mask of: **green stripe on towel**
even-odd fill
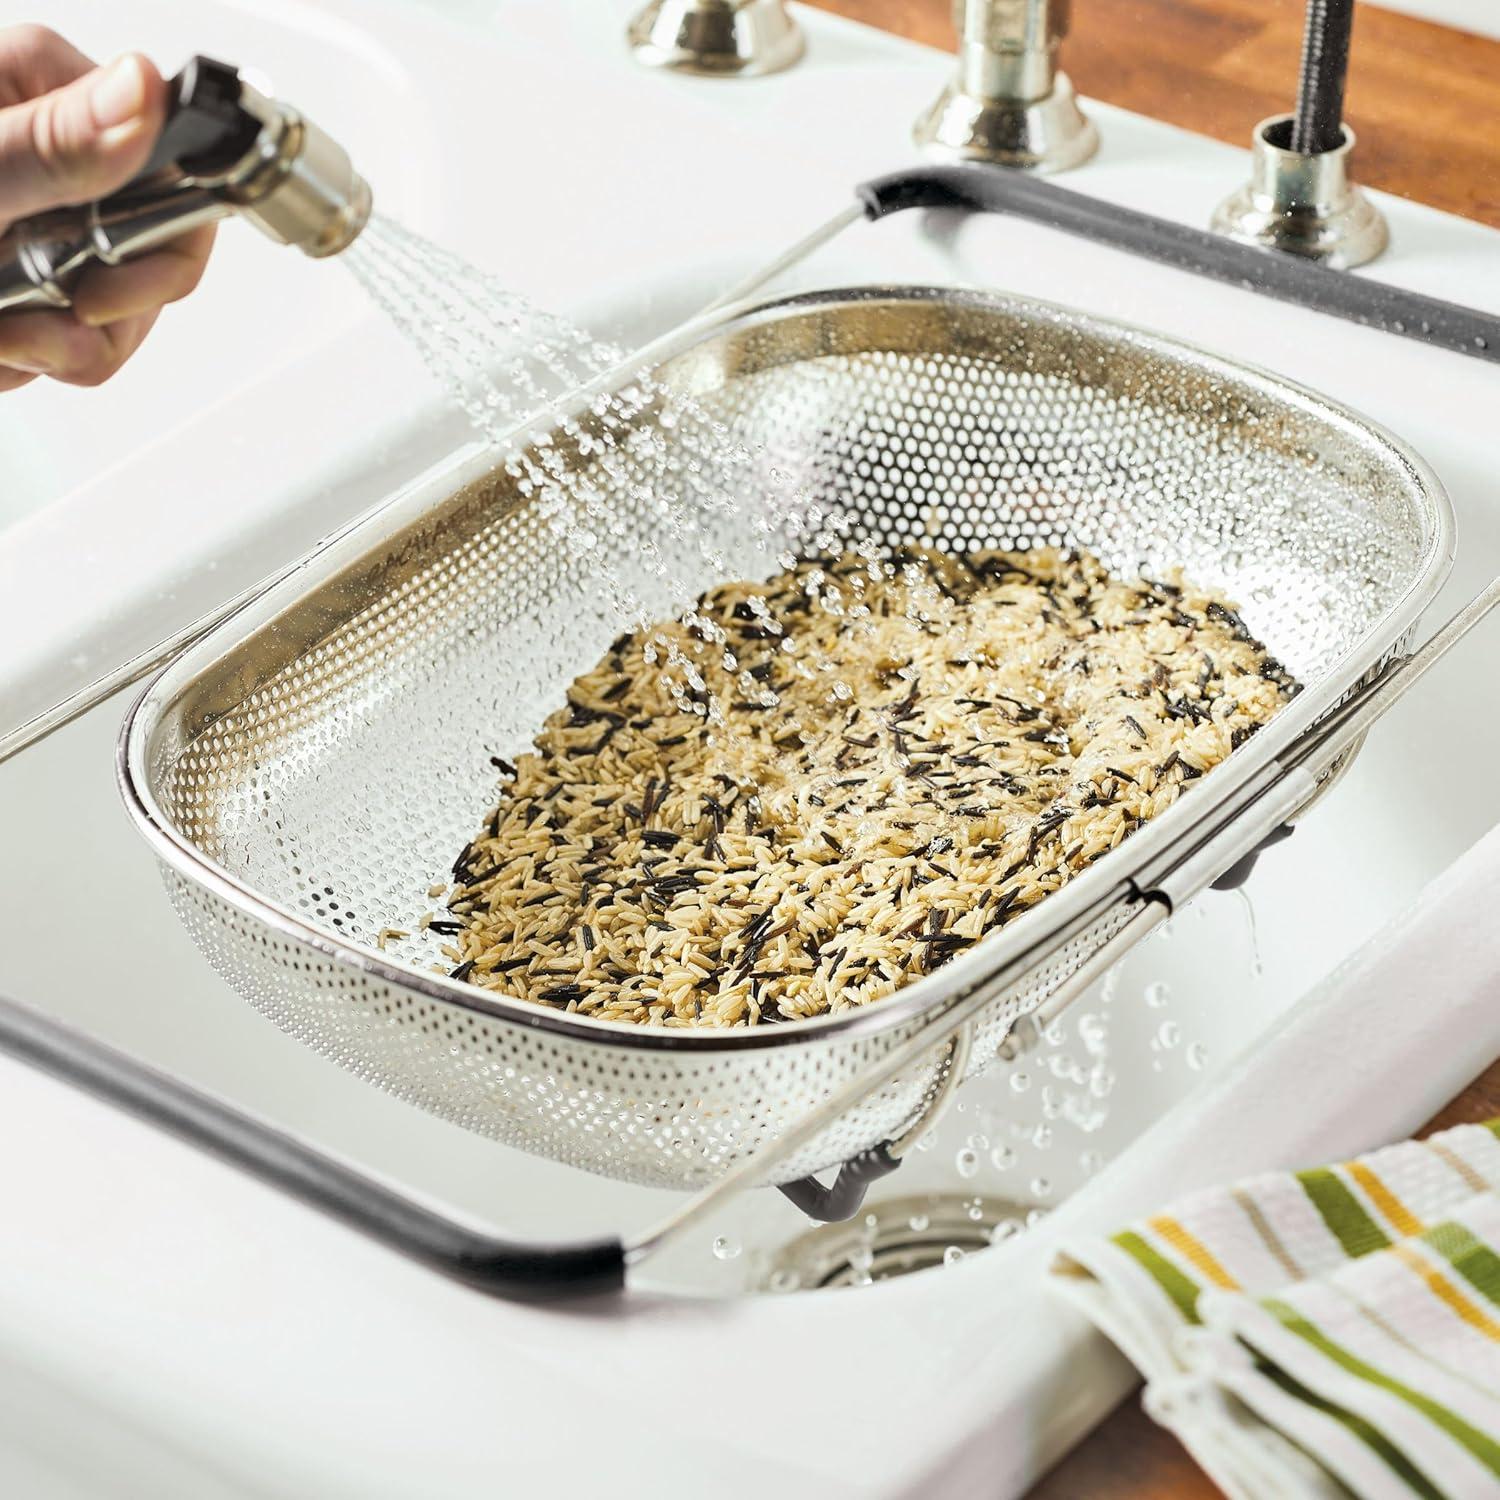
[[[1133,1257],[1152,1277],[1186,1320],[1196,1324],[1198,1320],[1196,1309],[1200,1287],[1152,1247],[1139,1235],[1132,1231],[1123,1231],[1113,1236],[1113,1242]]]
[[[1288,1331],[1295,1334],[1348,1373],[1395,1396],[1419,1412],[1461,1446],[1494,1475],[1500,1479],[1500,1444],[1440,1403],[1384,1373],[1328,1338],[1301,1313],[1280,1299],[1261,1298],[1261,1306],[1274,1315]]]
[[[1297,1173],[1296,1178],[1315,1208],[1348,1256],[1355,1258],[1388,1247],[1390,1240],[1360,1204],[1350,1189],[1330,1168],[1318,1168]]]
[[[1424,1234],[1423,1239],[1448,1260],[1458,1273],[1493,1304],[1500,1305],[1500,1257],[1463,1225],[1449,1221],[1434,1226]]]
[[[1303,1386],[1280,1368],[1261,1361],[1260,1372],[1286,1394],[1340,1423],[1369,1448],[1415,1493],[1425,1500],[1447,1500],[1443,1493],[1386,1436],[1364,1419]],[[1309,1452],[1308,1456],[1321,1464],[1318,1454]]]

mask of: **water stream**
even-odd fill
[[[626,628],[647,632],[661,617],[611,562],[602,538],[629,535],[637,566],[665,585],[679,619],[692,628],[688,650],[698,656],[727,649],[722,627],[692,610],[699,591],[686,574],[722,580],[746,565],[742,555],[732,565],[716,540],[714,520],[753,508],[756,554],[750,576],[768,577],[804,556],[842,552],[850,523],[844,513],[810,495],[693,400],[660,384],[648,369],[632,369],[628,353],[504,288],[494,276],[378,214],[345,259],[373,301],[418,352],[428,370],[469,419],[478,435],[497,449],[519,494],[532,499],[560,547],[596,558],[598,582]],[[662,655],[663,679],[683,709],[722,724],[724,714],[676,636],[657,633],[651,642]],[[836,589],[819,579],[819,607],[857,611]],[[624,515],[617,496],[622,482],[629,501],[644,508],[651,524]],[[741,689],[762,697],[765,689],[747,678]],[[814,657],[807,670],[831,670],[831,663]],[[828,692],[837,698],[842,684],[832,680]]]

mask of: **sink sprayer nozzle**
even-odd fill
[[[143,254],[203,224],[232,215],[244,216],[276,242],[294,246],[316,259],[347,249],[368,222],[372,192],[341,146],[292,107],[261,94],[228,65],[197,56],[171,81],[167,122],[147,164],[124,188],[102,200],[17,221],[0,239],[0,309],[70,306],[73,287],[90,263],[115,265]]]

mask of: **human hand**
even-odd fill
[[[167,88],[158,70],[140,54],[127,54],[102,68],[46,27],[25,25],[0,29],[0,232],[17,220],[48,209],[91,201],[123,186],[145,163],[165,121]],[[214,238],[213,225],[192,232],[143,257],[115,267],[96,265],[87,268],[74,290],[71,309],[10,311],[0,316],[0,391],[14,389],[43,374],[73,385],[97,385],[115,373],[146,338],[163,305],[187,295],[198,285]]]

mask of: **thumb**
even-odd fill
[[[93,200],[123,185],[144,164],[163,125],[166,106],[166,87],[157,69],[139,54],[128,54],[60,88],[0,111],[0,225],[49,208]]]

